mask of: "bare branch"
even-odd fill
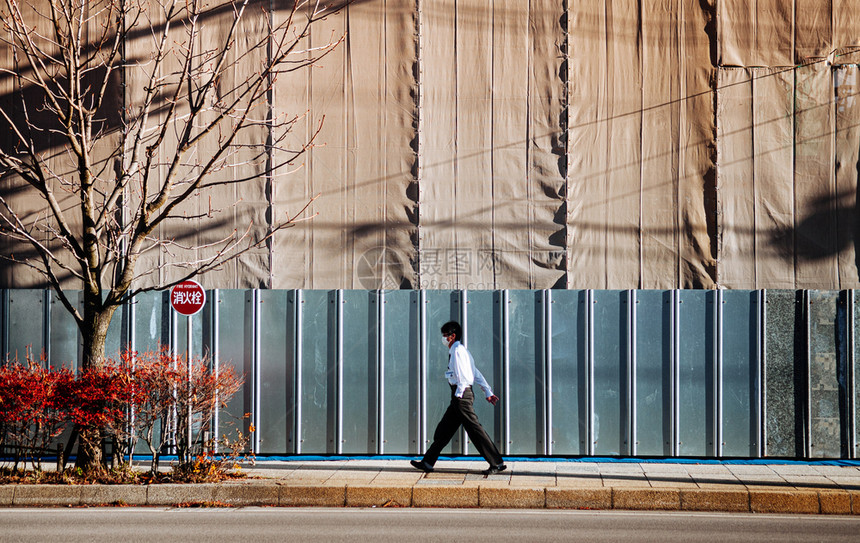
[[[301,141],[293,142],[292,131],[306,122],[308,112],[273,112],[274,85],[279,77],[314,66],[342,42],[343,36],[333,35],[329,43],[309,47],[310,26],[328,12],[317,0],[292,2],[283,7],[255,0],[1,0],[0,5],[0,43],[11,53],[0,61],[0,77],[15,86],[0,111],[0,175],[12,190],[0,196],[0,236],[27,249],[4,257],[41,274],[79,324],[84,340],[84,365],[98,362],[113,309],[131,294],[167,288],[183,280],[216,269],[271,242],[276,233],[309,219],[310,199],[298,213],[261,221],[224,222],[226,232],[206,241],[174,239],[168,227],[184,217],[193,232],[217,216],[226,221],[230,203],[195,207],[220,187],[273,182],[287,177],[300,157],[317,144],[322,124],[312,125]],[[83,289],[83,312],[61,290],[71,281]],[[150,252],[173,256],[162,265],[137,266]],[[270,9],[285,10],[275,18]]]
[[[266,235],[255,241],[249,241],[244,247],[239,248],[240,243],[249,238],[250,228],[254,225],[249,225],[244,234],[234,238],[236,231],[230,236],[221,241],[222,248],[209,259],[201,259],[196,261],[176,262],[169,265],[178,268],[190,268],[187,272],[179,278],[163,285],[137,288],[130,292],[130,296],[133,297],[141,293],[167,289],[186,280],[218,268],[238,258],[251,250],[261,247],[279,231],[294,226],[300,222],[309,220],[314,217],[305,215],[312,202],[318,198],[319,194],[309,200],[297,214],[288,215],[286,220],[272,228]],[[138,278],[157,272],[155,268],[141,274]]]

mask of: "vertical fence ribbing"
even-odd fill
[[[544,443],[535,451],[540,455],[554,455],[553,427],[558,424],[574,424],[583,429],[588,441],[582,452],[586,455],[594,455],[597,423],[595,411],[595,361],[600,347],[595,342],[596,319],[621,318],[626,322],[628,344],[625,381],[627,399],[619,416],[626,429],[630,445],[623,453],[637,455],[641,428],[637,423],[640,348],[648,341],[663,341],[666,402],[666,455],[679,456],[681,449],[681,413],[690,406],[681,405],[680,356],[681,336],[680,291],[665,291],[665,317],[669,329],[663,338],[639,337],[639,295],[637,290],[626,291],[627,306],[623,315],[599,315],[594,308],[596,291],[584,290],[583,325],[577,333],[582,334],[583,350],[576,353],[555,352],[553,341],[554,320],[567,318],[552,311],[553,292],[549,290],[534,291],[533,304],[540,337],[534,338],[538,362],[543,370],[542,389],[534,396],[540,416],[527,422],[509,401],[512,388],[511,378],[521,361],[511,356],[518,330],[511,329],[517,317],[512,311],[532,311],[511,303],[514,294],[505,290],[498,292],[501,302],[499,333],[493,336],[499,349],[501,373],[497,378],[503,399],[500,443],[506,455],[517,448],[511,442],[511,427],[536,423],[535,436]],[[749,308],[754,322],[738,329],[725,320],[731,315],[722,305],[727,300],[720,291],[713,291],[700,298],[702,304],[683,308],[686,312],[707,311],[714,324],[705,332],[713,337],[712,371],[707,376],[713,399],[705,408],[713,414],[713,426],[706,429],[714,440],[704,453],[718,458],[728,451],[723,444],[726,437],[723,404],[735,385],[723,366],[723,341],[737,341],[740,333],[750,335],[749,349],[754,352],[749,370],[755,382],[749,406],[753,432],[750,436],[749,457],[769,457],[768,439],[779,439],[779,429],[767,428],[768,419],[778,414],[769,410],[769,404],[778,400],[767,388],[770,377],[766,363],[771,334],[768,312],[776,309],[768,305],[768,291],[750,291]],[[368,376],[377,383],[344,383],[344,342],[350,339],[344,337],[344,291],[339,290],[332,293],[336,302],[330,332],[336,355],[331,384],[334,388],[335,415],[330,423],[337,442],[330,452],[343,452],[344,394],[352,385],[375,387],[376,418],[374,422],[377,440],[367,454],[394,454],[408,452],[391,450],[386,445],[385,410],[399,407],[386,405],[385,343],[412,337],[417,343],[417,405],[409,411],[416,412],[422,453],[428,438],[428,362],[428,328],[435,329],[436,323],[428,323],[427,299],[423,291],[417,292],[419,328],[415,336],[386,333],[385,292],[379,291],[367,299],[377,304],[369,325],[374,331],[375,371],[372,367]],[[854,291],[843,291],[844,303],[838,310],[844,317],[846,350],[843,363],[847,363],[844,393],[847,399],[841,420],[846,458],[857,458],[857,400]],[[301,432],[321,430],[302,426],[302,380],[303,290],[294,290],[292,323],[287,332],[292,335],[293,389],[285,413],[294,433],[294,442],[285,453],[302,454],[325,452],[304,450]],[[261,373],[262,343],[267,325],[263,320],[261,291],[249,290],[246,298],[250,349],[245,350],[248,357],[250,404],[253,410],[251,421],[259,429],[266,400]],[[578,421],[557,421],[553,412],[553,382],[566,371],[582,371],[583,385],[579,400],[573,395],[569,401],[582,401],[585,407]],[[814,348],[813,342],[807,340],[814,329],[810,324],[810,295],[803,292],[802,302],[795,307],[784,306],[799,314],[795,340],[805,345],[805,367],[799,370],[807,390],[797,390],[807,407],[812,402],[810,369]],[[171,311],[162,311],[168,335],[165,339],[174,352],[186,342],[189,356],[200,353],[201,346],[193,344],[193,319],[182,320]],[[10,291],[0,292],[0,335],[6,347],[11,334],[20,334],[16,327],[28,321],[22,319],[29,309],[22,307],[9,308]],[[41,316],[32,316],[43,321],[46,352],[51,352],[50,339],[68,336],[68,331],[60,328],[65,321],[51,317],[51,294],[29,296],[41,306]],[[217,373],[220,365],[220,291],[215,289],[210,296],[211,356],[212,369]],[[130,349],[139,347],[136,335],[138,316],[132,300],[125,308],[128,327],[115,328]],[[806,447],[802,454],[811,457],[813,413],[807,408],[796,416],[804,417]],[[459,291],[460,316],[467,327],[470,313],[470,292]],[[220,412],[215,408],[212,437],[217,441]],[[174,418],[164,426],[167,432],[176,432]],[[253,450],[260,451],[260,437],[258,433],[253,440]],[[472,333],[484,326],[472,318]],[[461,452],[475,452],[464,444]],[[162,298],[163,307],[167,307],[166,299]],[[558,366],[562,360],[568,366]]]

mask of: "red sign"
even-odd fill
[[[170,298],[173,309],[183,315],[190,316],[199,312],[204,306],[206,299],[205,291],[200,284],[192,280],[186,280],[174,286],[171,290]]]

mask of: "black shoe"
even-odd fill
[[[426,473],[434,472],[434,468],[422,460],[410,460],[410,464],[417,469]]]
[[[490,466],[490,468],[484,471],[483,474],[488,475],[494,475],[506,470],[507,466],[504,464],[500,464],[496,466]]]

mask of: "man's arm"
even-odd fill
[[[477,367],[475,366],[473,370],[474,374],[474,383],[481,387],[484,391],[487,398],[494,395],[491,387],[485,378]]]
[[[474,370],[474,382],[480,386],[484,390],[486,397],[487,401],[491,403],[492,405],[496,405],[499,399],[493,392],[489,384],[478,368],[475,365]]]

